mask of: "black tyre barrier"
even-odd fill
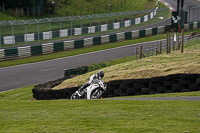
[[[165,93],[182,92],[196,91],[200,91],[200,74],[171,74],[171,75],[155,77],[146,79],[131,79],[117,80],[109,81],[107,84],[107,89],[102,95],[103,98],[107,97],[122,96],[136,95]],[[67,88],[59,90],[52,90],[51,88],[58,85],[63,82],[67,78],[62,78],[54,81],[50,81],[46,83],[37,85],[36,84],[32,90],[33,95],[33,99],[34,98],[38,100],[43,100],[64,99],[69,99],[73,92],[75,92],[78,88],[78,86],[76,87]]]

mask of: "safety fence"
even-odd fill
[[[66,50],[70,50],[78,48],[88,47],[101,44],[115,42],[120,40],[124,40],[135,39],[149,36],[161,34],[165,33],[168,29],[170,27],[166,26],[159,26],[161,27],[150,28],[142,30],[139,30],[127,32],[122,32],[114,34],[88,38],[77,40],[64,41],[60,42],[49,43],[37,45],[22,47],[13,48],[5,49],[0,49],[0,59],[1,61],[13,59],[21,58],[39,55],[62,51]],[[190,30],[200,28],[200,22],[193,22],[193,23],[182,25],[184,26],[180,26],[185,30]]]
[[[24,42],[28,43],[29,42],[38,41],[38,45],[39,44],[41,40],[50,40],[53,38],[60,38],[69,37],[86,34],[90,34],[109,31],[110,30],[114,30],[119,29],[124,27],[128,27],[132,25],[138,25],[142,23],[146,22],[150,20],[156,16],[158,12],[163,12],[163,16],[167,13],[167,8],[159,8],[157,7],[156,9],[152,9],[137,11],[131,11],[111,13],[80,16],[74,16],[64,17],[39,19],[29,20],[2,21],[0,21],[0,49],[2,44],[12,44],[13,46],[17,43]],[[138,15],[139,14],[148,14],[141,17],[139,17],[131,19],[133,17]],[[25,30],[25,34],[21,34],[19,33],[24,33]]]
[[[62,51],[67,50],[71,50],[73,49],[87,47],[101,44],[115,42],[115,41],[133,39],[139,38],[165,33],[167,30],[167,26],[162,26],[158,27],[141,30],[137,30],[135,31],[116,33],[117,34],[106,35],[95,37],[88,38],[77,40],[64,41],[60,42],[49,43],[37,45],[21,47],[5,49],[0,49],[0,59],[1,61],[5,60],[21,58],[28,57],[32,56],[45,54]]]
[[[143,95],[152,94],[163,93],[182,92],[199,91],[200,89],[200,74],[171,74],[171,75],[155,77],[142,79],[129,79],[117,80],[109,81],[107,84],[107,90],[103,93],[102,98],[109,97],[120,96],[139,95]],[[58,90],[52,90],[53,87],[63,82],[65,80],[63,79],[59,79],[57,80],[48,82],[43,84],[35,85],[33,89],[32,88],[33,98],[34,98],[38,100],[42,100],[63,99],[69,99],[72,94],[77,90],[78,90],[78,87],[67,88]]]

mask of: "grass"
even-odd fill
[[[100,100],[78,100],[72,101],[65,99],[61,100],[37,101],[32,99],[32,86],[22,88],[13,90],[6,92],[0,93],[0,133],[33,132],[46,132],[50,133],[61,132],[77,133],[75,132],[88,133],[97,133],[101,132],[110,133],[132,132],[137,133],[143,132],[154,133],[175,133],[179,132],[182,133],[186,132],[197,133],[200,131],[200,106],[199,101],[173,100],[166,101],[152,100],[147,101],[115,100],[106,99]],[[133,61],[129,61],[104,68],[105,74],[105,80],[112,79],[116,79],[117,77],[126,78],[131,75],[136,78],[142,78],[178,72],[186,72],[191,73],[196,72],[200,73],[199,69],[200,45],[195,46],[198,49],[194,49],[194,45],[192,45],[186,48],[184,53],[180,55],[180,51],[173,52],[172,54],[165,54],[153,57],[149,57],[141,60]],[[141,97],[168,97],[191,96],[200,96],[200,91],[195,92],[162,94],[138,96]],[[74,84],[77,79],[83,82],[92,74],[90,73],[73,78]]]
[[[198,101],[186,101],[182,100],[178,101],[160,101],[156,100],[144,101],[118,100],[79,100],[75,101],[65,100],[38,101],[34,100],[29,100],[31,97],[31,90],[32,86],[14,90],[8,92],[0,93],[0,129],[1,133],[5,133],[10,132],[10,133],[23,132],[46,132],[50,133],[57,132],[67,132],[71,133],[78,132],[86,133],[103,132],[107,133],[120,132],[132,132],[137,133],[141,132],[156,133],[175,133],[188,131],[194,133],[198,133],[200,129],[199,127],[200,121],[200,106]],[[188,93],[184,95],[196,95],[193,91]]]
[[[82,14],[87,15],[85,14],[103,13],[113,12],[124,11],[138,10],[142,10],[151,8],[155,7],[155,0],[151,1],[147,0],[139,1],[141,0],[137,0],[131,1],[133,0],[126,0],[126,3],[122,2],[122,6],[121,4],[121,0],[77,0],[75,1],[71,0],[69,1],[69,5],[64,4],[63,1],[65,0],[63,0],[59,2],[61,7],[59,10],[59,14],[64,15],[66,15],[66,13],[73,16],[76,12],[76,15],[81,15],[81,10],[82,12]],[[112,6],[109,6],[110,3],[112,3]],[[118,9],[117,6],[117,2],[118,4]],[[99,6],[99,11],[98,9]],[[89,13],[88,11],[89,8]],[[107,9],[106,7],[107,5]],[[95,13],[94,11],[95,9]],[[83,3],[85,4],[82,4]]]
[[[1,8],[0,11],[5,15],[1,16],[0,15],[0,20],[7,20],[28,19],[32,19],[46,17],[57,17],[62,16],[60,17],[65,17],[66,15],[71,16],[77,15],[77,16],[81,15],[81,9],[82,11],[82,15],[93,14],[97,14],[113,12],[125,11],[140,10],[151,9],[155,7],[155,0],[151,1],[147,0],[139,1],[141,0],[133,0],[135,1],[130,0],[126,0],[126,3],[123,2],[122,7],[121,4],[121,0],[75,0],[77,1],[72,0],[68,0],[68,4],[67,6],[64,2],[64,0],[59,0],[59,9],[57,14],[57,10],[56,9],[54,14],[47,14],[39,16],[21,16],[17,17],[14,15],[12,15],[10,11],[5,11],[3,12]],[[111,2],[113,4],[112,8],[108,6]],[[54,0],[49,0],[47,1],[51,2]],[[107,5],[107,7],[105,10],[105,6]],[[117,2],[118,4],[118,9],[117,6]],[[99,10],[98,12],[98,8],[99,6]],[[89,7],[89,11],[88,13],[88,9]],[[95,11],[94,13],[94,9],[95,7]]]
[[[161,133],[174,133],[188,131],[195,133],[199,132],[200,113],[199,115],[200,107],[198,101],[129,101],[107,100],[95,100],[87,101],[89,100],[75,101],[62,100],[52,101],[16,101],[12,100],[10,101],[0,101],[0,108],[1,106],[0,115],[0,126],[0,131],[3,133],[11,132],[9,133],[24,132],[46,132],[50,133],[57,132],[66,132],[70,133],[79,132],[85,133],[100,132],[110,133],[117,132],[132,132],[139,133],[137,132]]]

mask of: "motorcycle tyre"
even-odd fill
[[[97,89],[96,88],[91,94],[90,100],[91,99],[100,99],[103,93],[103,90],[99,88]],[[98,94],[99,93],[97,97],[93,98],[94,93],[96,90],[98,90]]]
[[[70,100],[80,99],[79,95],[75,92],[71,95]],[[76,95],[76,98],[73,98],[74,95]]]

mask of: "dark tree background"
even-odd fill
[[[35,0],[0,0],[1,5],[3,2],[8,8],[23,7],[25,8],[28,7],[32,6],[35,2]]]

